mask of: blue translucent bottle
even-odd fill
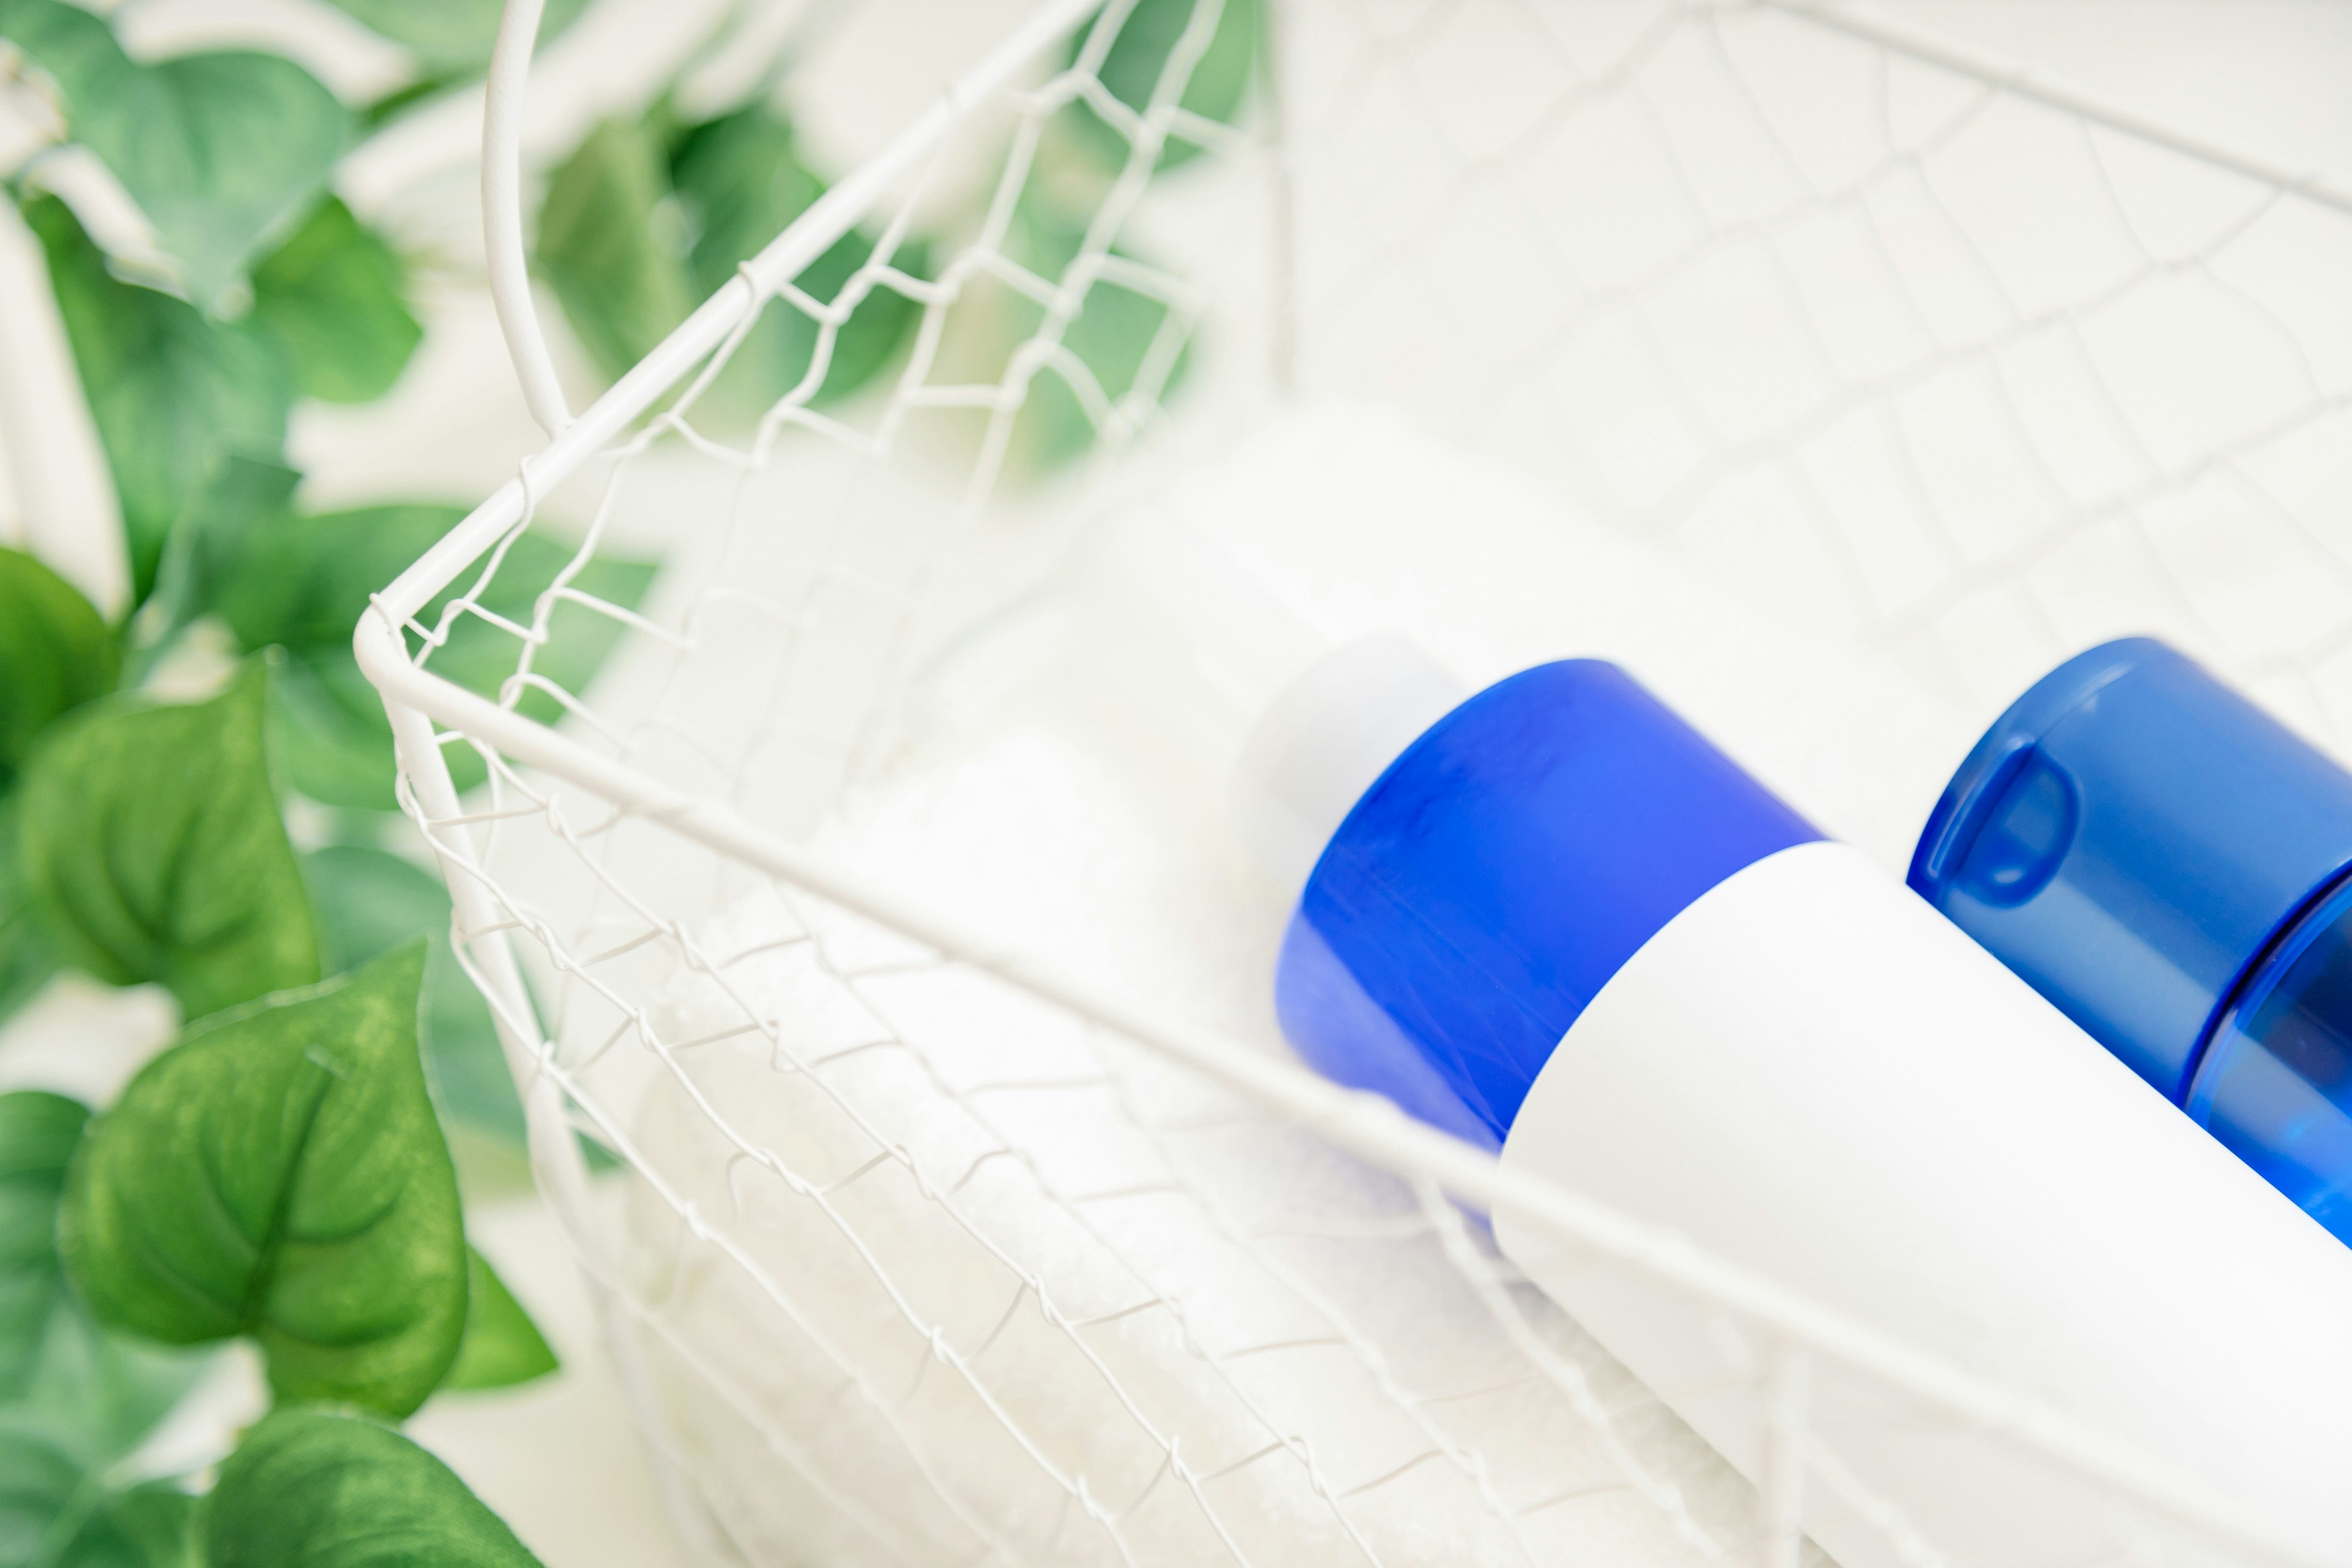
[[[2021,697],[1985,734],[1948,786],[1918,845],[1908,879],[1914,888],[2339,1238],[2352,1242],[2352,776],[2173,648],[2137,637],[2096,647],[2058,667]]]
[[[1234,789],[1240,833],[1297,898],[1274,973],[1274,1011],[1297,1051],[1328,1077],[1381,1093],[1422,1121],[1498,1152],[1500,1167],[1591,1199],[1956,1363],[2020,1386],[2173,1464],[2306,1540],[2352,1540],[2352,1257],[2135,1079],[2121,1062],[1860,850],[1825,838],[1616,665],[1586,658],[1538,665],[1469,694],[1391,643],[1339,649],[1276,697],[1242,752]],[[1716,1320],[1505,1208],[1492,1216],[1498,1249],[1737,1467],[1759,1474],[1758,1384],[1725,1356]],[[2054,1494],[2021,1474],[1954,1463],[1949,1433],[1866,1403],[1808,1416],[1874,1489],[1954,1558],[2097,1557],[2116,1544],[2103,1498]],[[1817,1488],[1808,1533],[1850,1568],[1902,1560],[1862,1518]]]

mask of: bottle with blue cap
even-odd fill
[[[1953,777],[1922,836],[1910,872],[1910,885],[2337,1237],[2352,1242],[2352,776],[2179,651],[2149,638],[2111,641],[2068,660],[2034,685],[1997,721]]]
[[[1276,1006],[1286,1037],[1318,1069],[1538,1173],[2123,1437],[2331,1558],[2352,1538],[2352,1253],[2337,1247],[2048,1002],[1864,854],[1826,838],[1612,663],[1578,658],[1538,666],[1472,692],[1409,642],[1383,637],[1331,651],[1265,703],[1234,772],[1232,819],[1261,863],[1297,897],[1275,969]],[[1814,1412],[1863,1477],[1942,1552],[2063,1557],[2113,1547],[2111,1512],[2091,1494],[2062,1496],[2032,1468],[1957,1460],[1948,1434],[1873,1425],[1869,1412]],[[1491,1216],[1499,1247],[1738,1468],[1755,1475],[1765,1418],[1751,1380],[1727,1374],[1711,1326],[1623,1273],[1560,1254],[1507,1213]],[[1808,1533],[1848,1568],[1897,1560],[1885,1537],[1812,1489]],[[2021,809],[2002,833],[2032,830]]]

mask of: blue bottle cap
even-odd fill
[[[1276,1008],[1287,1037],[1328,1077],[1385,1093],[1421,1119],[1490,1147],[1503,1139],[1537,1074],[1572,1023],[1617,969],[1680,910],[1732,873],[1777,851],[1822,837],[1614,665],[1574,659],[1540,666],[1498,682],[1453,709],[1404,750],[1358,800],[1318,860],[1286,932],[1276,976]]]
[[[2223,1011],[2189,1080],[2182,1108],[2199,1123],[2336,1236],[2352,1244],[2352,885],[2341,881],[2270,945]]]
[[[2168,1098],[2180,1101],[2220,1015],[2271,942],[2352,863],[2352,777],[2184,656],[2149,638],[2106,643],[2066,661],[2030,689],[1985,734],[1947,787],[1916,848],[1909,884]]]

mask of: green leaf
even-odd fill
[[[1061,346],[1078,364],[1101,397],[1113,404],[1139,388],[1171,310],[1160,299],[1105,277],[1094,279],[1062,335]],[[1033,377],[1014,426],[1014,446],[1033,468],[1048,471],[1077,458],[1093,446],[1100,432],[1072,372],[1049,360]],[[1087,216],[1063,209],[1033,185],[1016,206],[1004,247],[1012,258],[1045,279],[1059,281],[1082,251]],[[1023,296],[1010,312],[1015,342],[1036,333],[1045,318],[1045,309]],[[1160,402],[1180,384],[1189,367],[1188,345],[1156,377],[1160,384],[1140,388]],[[1133,252],[1114,246],[1110,254],[1133,260]]]
[[[204,1537],[209,1568],[399,1568],[411,1564],[445,1568],[536,1568],[538,1560],[446,1465],[396,1432],[356,1414],[318,1409],[277,1410],[256,1426],[224,1465],[204,1515]]]
[[[359,673],[349,651],[351,633],[371,595],[460,520],[458,508],[405,504],[298,519],[256,541],[219,611],[247,648],[280,646],[290,657],[280,688],[284,755],[294,788],[328,805],[392,809],[393,750],[389,725],[376,694]],[[623,630],[614,618],[566,599],[552,605],[547,640],[533,658],[533,674],[574,695],[583,692]],[[519,626],[532,625],[539,598],[572,563],[575,548],[541,533],[526,533],[513,540],[490,583],[477,599],[484,609]],[[487,696],[498,697],[519,662],[520,642],[473,614],[461,615],[427,668]],[[570,579],[572,588],[625,609],[640,603],[656,569],[648,563],[598,556]],[[517,689],[515,707],[538,721],[553,722],[564,710],[553,695],[535,686]],[[445,752],[460,791],[481,782],[483,766],[469,747],[451,746]],[[418,620],[436,626],[449,601],[473,587],[471,573],[427,605]]]
[[[277,349],[247,322],[212,322],[183,299],[117,279],[71,213],[53,196],[28,202],[24,216],[42,244],[80,380],[117,489],[136,600],[152,592],[171,527],[234,453],[275,462],[283,446],[293,390]]]
[[[560,1363],[541,1332],[485,1258],[468,1247],[469,1295],[465,1337],[458,1356],[443,1385],[445,1389],[458,1391],[492,1389],[518,1385],[556,1371]]]
[[[215,307],[268,236],[292,219],[320,192],[352,136],[352,118],[330,90],[293,61],[275,55],[239,51],[195,53],[145,64],[125,55],[103,19],[64,0],[0,0],[0,36],[15,41],[59,89],[68,135],[103,161],[153,226],[163,248],[180,261],[190,297],[207,310]]]
[[[243,1334],[258,1340],[278,1400],[336,1400],[405,1416],[436,1386],[456,1357],[467,1310],[465,1248],[455,1174],[428,1098],[415,1037],[426,950],[421,941],[306,993],[271,999],[198,1028],[140,1072],[115,1107],[94,1121],[72,1163],[59,1223],[59,1248],[75,1288],[100,1321],[170,1343],[203,1343]]]
[[[0,791],[7,788],[41,731],[61,714],[111,689],[119,670],[120,647],[97,610],[79,593],[36,557],[0,546]]]
[[[411,50],[424,64],[439,70],[478,68],[488,63],[502,9],[502,0],[330,0],[335,6],[381,36]],[[588,0],[547,0],[537,40],[541,47],[572,23],[585,7]]]
[[[170,529],[152,592],[132,624],[134,683],[182,628],[210,611],[226,585],[234,580],[245,549],[256,531],[287,517],[301,475],[280,464],[234,455],[226,458]]]
[[[351,967],[421,935],[430,942],[423,1024],[425,1058],[435,1098],[444,1116],[521,1147],[524,1138],[524,1115],[487,1002],[459,965],[449,944],[451,906],[447,892],[433,873],[401,857],[366,846],[335,846],[315,851],[304,860],[329,970]]]
[[[683,257],[665,237],[668,184],[656,131],[646,121],[614,116],[600,122],[551,176],[539,219],[536,249],[539,274],[554,291],[577,338],[607,375],[616,377],[637,362],[687,317],[695,304]]]
[[[671,156],[670,174],[683,214],[697,232],[688,258],[697,297],[711,295],[822,195],[826,184],[802,162],[791,122],[762,101],[754,103],[683,132]],[[772,300],[704,398],[724,411],[754,417],[797,386],[811,368],[821,336],[821,322],[782,298]],[[836,330],[822,380],[809,401],[820,405],[852,395],[873,380],[896,356],[920,318],[921,307],[907,296],[877,282]],[[794,279],[794,286],[819,303],[830,305],[874,251],[875,240],[860,230],[845,235]],[[919,242],[902,246],[890,263],[909,277],[929,277],[929,248]]]
[[[64,1280],[56,1253],[56,1218],[68,1160],[89,1114],[86,1106],[62,1096],[33,1090],[0,1095],[0,1402],[21,1399],[28,1384]]]
[[[58,1568],[198,1568],[195,1498],[161,1482],[115,1493],[73,1457],[33,1436],[0,1431],[0,1563]]]
[[[363,134],[372,134],[459,87],[465,85],[471,74],[436,68],[358,107],[357,115]]]
[[[72,1527],[65,1516],[77,1506],[87,1481],[81,1468],[73,1458],[36,1438],[0,1431],[0,1563],[34,1564],[49,1557],[54,1549],[52,1536]]]
[[[433,503],[406,503],[296,518],[256,543],[242,571],[217,605],[218,611],[247,648],[278,646],[298,653],[348,647],[356,624],[376,593],[464,518],[464,508]]]
[[[5,1020],[40,992],[58,968],[57,943],[49,940],[49,931],[33,910],[33,900],[24,885],[24,863],[16,825],[16,794],[0,795],[0,1020]]]
[[[304,224],[254,269],[252,321],[280,346],[301,394],[326,401],[349,404],[371,402],[390,390],[422,339],[423,329],[408,309],[406,268],[383,238],[360,222],[341,199],[330,196],[314,209]]]
[[[89,1113],[76,1100],[37,1090],[0,1095],[0,1436],[40,1442],[92,1469],[102,1469],[137,1445],[199,1373],[204,1358],[154,1349],[108,1333],[93,1323],[68,1289],[57,1250],[57,1214],[72,1152],[78,1144]]]
[[[55,727],[25,772],[18,826],[24,880],[60,956],[111,984],[163,984],[192,1018],[319,977],[318,951],[303,883],[270,786],[264,752],[265,671],[256,660],[218,698],[199,704],[162,705],[126,692],[87,706]]]
[[[167,1482],[154,1482],[107,1497],[59,1561],[58,1568],[203,1568],[198,1524],[200,1514],[199,1499]]]
[[[394,782],[396,763],[392,732],[378,693],[360,670],[349,649],[331,649],[289,654],[271,684],[273,733],[286,784],[293,792],[325,805],[357,810],[391,813],[398,808]],[[480,781],[482,768],[471,753],[454,747],[449,753],[454,773],[463,769],[461,789]]]
[[[1193,66],[1177,101],[1183,109],[1210,121],[1234,124],[1244,108],[1263,48],[1265,24],[1260,0],[1223,0],[1208,45]],[[1218,0],[1139,0],[1123,21],[1097,74],[1114,100],[1140,114],[1150,105],[1174,50],[1197,12]],[[1082,140],[1110,166],[1124,166],[1130,152],[1125,136],[1082,99],[1070,105],[1071,119]],[[1158,167],[1164,170],[1190,160],[1204,149],[1171,129],[1162,147]],[[1074,63],[1094,27],[1091,22],[1077,30],[1068,58]]]
[[[0,793],[0,1021],[5,1021],[37,995],[60,966],[55,946],[34,910],[23,876],[17,820],[19,797],[14,793]]]

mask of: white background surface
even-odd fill
[[[2283,166],[2352,182],[2352,7],[2312,0],[1909,0],[1882,13],[2085,89],[2136,112]],[[390,401],[363,412],[309,408],[297,417],[293,447],[318,505],[419,493],[467,501],[485,494],[541,443],[506,368],[480,280],[468,149],[476,100],[436,109],[352,164],[345,194],[434,260],[424,276],[428,342]],[[534,1206],[524,1204],[476,1211],[477,1239],[557,1343],[567,1370],[528,1391],[438,1401],[411,1428],[460,1470],[554,1568],[685,1561],[667,1538],[635,1436],[596,1352],[584,1300],[557,1238]],[[105,603],[119,599],[122,573],[107,490],[33,253],[12,216],[0,217],[0,538],[29,542]],[[534,139],[543,154],[559,149],[599,110],[640,100],[719,9],[709,0],[607,0],[551,57],[533,104]],[[74,983],[0,1034],[0,1084],[52,1083],[96,1093],[170,1034],[173,1020],[151,994],[108,995]],[[144,0],[134,15],[134,34],[161,49],[256,36],[283,39],[299,9],[289,0]],[[845,156],[878,142],[940,74],[919,61],[891,83],[827,82],[811,115]],[[883,0],[871,25],[896,26],[929,59],[955,59],[1014,5]],[[355,29],[331,28],[303,45],[311,66],[348,93],[379,91],[394,65]]]

